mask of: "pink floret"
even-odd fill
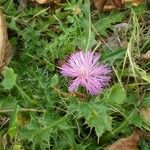
[[[62,65],[60,68],[60,73],[64,76],[73,78],[71,82],[69,87],[69,91],[75,91],[77,90],[79,86],[81,86],[85,87],[88,92],[93,95],[96,95],[100,93],[105,86],[107,86],[110,80],[110,72],[111,72],[110,68],[106,65],[100,65],[98,62],[100,57],[97,53],[91,52],[92,51],[86,52],[81,51],[71,55],[68,60],[66,64]]]

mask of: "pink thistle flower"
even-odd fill
[[[98,62],[100,55],[91,51],[87,52],[86,52],[81,51],[71,55],[67,61],[67,63],[61,66],[60,69],[60,73],[64,76],[68,77],[72,77],[73,79],[70,84],[69,89],[69,91],[76,91],[79,86],[81,86],[85,87],[88,92],[93,95],[96,95],[100,93],[105,86],[107,86],[110,80],[110,76],[109,75],[111,71],[109,67],[106,65],[100,65]]]

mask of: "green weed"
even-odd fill
[[[109,13],[105,13],[94,10],[90,10],[90,3],[82,0],[72,0],[60,5],[53,13],[49,7],[39,6],[32,6],[28,5],[22,12],[17,12],[17,3],[11,0],[2,0],[0,3],[0,8],[4,11],[8,25],[9,36],[11,43],[15,48],[15,54],[9,66],[5,68],[1,75],[0,94],[1,98],[0,103],[0,120],[2,119],[0,134],[0,149],[27,150],[44,150],[48,149],[57,150],[100,150],[106,145],[110,144],[115,139],[130,135],[136,129],[146,132],[150,132],[150,124],[140,116],[139,111],[142,106],[149,106],[150,78],[148,71],[149,63],[147,62],[140,63],[137,58],[142,53],[148,50],[149,41],[146,28],[141,25],[144,14],[148,12],[143,4],[136,8],[129,7],[122,11],[113,11]],[[84,92],[81,95],[82,89],[79,89],[79,93],[72,94],[67,91],[68,79],[61,76],[59,72],[59,61],[63,60],[69,55],[79,49],[87,51],[91,49],[101,54],[101,63],[108,63],[112,69],[112,80],[110,86],[105,89],[101,95],[95,96],[91,96]],[[114,25],[125,22],[131,26],[122,30],[118,38],[127,43],[126,46],[112,46],[104,40],[115,33]],[[144,150],[149,147],[147,140],[143,139],[140,143],[140,147]],[[75,11],[80,9],[79,14]]]

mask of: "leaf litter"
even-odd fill
[[[130,124],[131,120],[127,116],[131,113],[130,108],[135,110],[137,114],[140,114],[145,121],[149,121],[149,108],[147,107],[137,108],[136,103],[130,104],[135,97],[138,87],[135,88],[135,84],[142,84],[141,80],[149,83],[150,79],[148,74],[145,70],[142,65],[134,65],[132,69],[125,56],[127,45],[130,49],[129,40],[131,39],[125,39],[122,34],[125,30],[132,31],[136,26],[132,27],[132,21],[124,20],[122,12],[116,11],[120,14],[119,19],[114,15],[105,13],[101,15],[101,13],[96,15],[100,15],[98,27],[105,27],[98,30],[100,39],[104,41],[100,48],[103,48],[102,53],[103,58],[103,52],[108,53],[109,58],[105,58],[108,62],[113,64],[113,80],[114,84],[103,92],[102,95],[97,95],[96,98],[90,96],[81,88],[78,92],[68,93],[66,86],[67,79],[62,79],[57,69],[53,73],[49,68],[51,64],[55,65],[55,60],[61,61],[61,58],[67,57],[70,52],[65,53],[69,49],[63,49],[69,42],[69,38],[66,39],[70,34],[72,39],[79,35],[78,34],[72,35],[71,34],[72,28],[72,24],[81,31],[83,30],[75,24],[83,23],[84,21],[82,17],[85,15],[86,17],[84,27],[88,24],[88,28],[90,25],[90,20],[87,16],[87,5],[80,7],[74,0],[69,3],[74,3],[64,8],[70,12],[63,18],[63,11],[61,10],[57,11],[53,21],[52,16],[44,27],[43,32],[37,31],[37,35],[42,39],[40,35],[42,35],[46,42],[47,34],[52,35],[48,32],[51,27],[50,23],[55,25],[51,26],[58,28],[59,32],[52,31],[53,36],[52,36],[48,45],[45,41],[44,46],[44,50],[40,46],[39,39],[36,47],[32,46],[36,43],[36,38],[29,45],[27,42],[30,37],[34,35],[34,31],[39,27],[39,23],[44,19],[45,21],[50,14],[45,11],[42,15],[38,13],[40,8],[45,7],[50,4],[60,4],[61,0],[31,0],[32,3],[36,5],[34,17],[30,20],[31,26],[23,24],[28,30],[27,31],[23,29],[23,33],[27,35],[24,42],[26,46],[31,47],[30,51],[24,52],[37,60],[40,58],[40,66],[35,60],[35,65],[36,71],[31,69],[27,59],[26,63],[28,67],[22,70],[22,65],[19,69],[15,69],[17,73],[11,68],[4,67],[3,76],[4,78],[2,82],[3,89],[10,97],[11,101],[8,106],[13,102],[13,95],[22,104],[18,107],[26,107],[20,110],[26,110],[30,112],[30,108],[34,108],[35,113],[29,115],[19,114],[16,119],[12,114],[9,131],[15,144],[17,138],[19,147],[24,147],[23,143],[28,141],[32,144],[34,140],[46,149],[51,143],[48,142],[52,139],[53,149],[69,149],[86,149],[88,143],[90,149],[95,149],[100,146],[94,141],[96,136],[102,138],[106,131],[109,134],[115,127],[112,125],[118,126],[125,116],[125,123]],[[139,142],[142,135],[138,132],[135,131],[131,136],[125,138],[121,138],[111,145],[104,148],[106,150],[138,150]],[[119,10],[124,8],[126,1],[114,0],[110,3],[103,0],[94,0],[95,7],[99,10],[105,11],[114,9]],[[18,8],[18,13],[27,9],[27,0],[22,0]],[[8,38],[6,24],[3,17],[3,23],[5,24],[3,27],[3,33],[6,37],[3,43],[9,43]],[[134,68],[138,76],[138,82],[134,83],[132,70]],[[42,49],[43,53],[38,52],[38,55],[30,53],[33,50],[39,47]],[[90,129],[90,133],[87,135],[82,126],[86,123]],[[46,44],[46,46],[51,49],[48,53],[53,55],[42,55],[45,51],[45,42]],[[140,0],[136,0],[128,2],[136,6],[142,3]],[[21,128],[19,137],[15,134],[18,124]],[[76,125],[80,139],[73,133]],[[129,75],[124,68],[125,67],[129,67],[132,75]],[[38,114],[37,108],[41,108],[44,114]],[[119,66],[124,61],[125,64],[120,72]],[[148,60],[147,55],[148,52],[140,56]],[[119,62],[112,63],[116,58],[123,59]],[[121,123],[122,128],[128,131],[130,127],[124,126]],[[61,51],[59,51],[63,56],[59,57],[58,51],[57,46],[59,47]],[[62,40],[62,47],[57,45],[57,41],[58,40],[60,44]],[[19,84],[17,93],[15,90],[16,84]],[[71,16],[72,9],[74,11],[76,16]],[[2,57],[2,63],[8,60],[4,60],[5,53]],[[116,50],[118,47],[123,48],[120,55],[120,50]],[[71,144],[65,147],[68,139]],[[71,121],[64,116],[70,115]],[[24,102],[28,98],[32,103]],[[19,104],[12,109],[16,111]],[[34,74],[33,81],[30,74]],[[133,61],[138,61],[133,58],[129,58]],[[36,22],[39,18],[41,19],[36,25]],[[107,140],[103,145],[109,144]],[[20,15],[23,19],[24,12]],[[143,131],[146,127],[142,124]],[[97,47],[93,51],[98,52]],[[133,85],[133,88],[125,89],[129,87]],[[59,140],[62,141],[59,148]],[[77,144],[76,142],[81,143],[86,145]],[[131,51],[136,49],[131,47]],[[35,77],[39,81],[35,82]],[[25,82],[25,87],[23,87],[23,82]],[[70,108],[68,113],[66,108]],[[137,126],[133,122],[132,126]],[[147,127],[145,131],[150,131]],[[30,149],[28,144],[26,149]],[[17,144],[12,147],[15,149]],[[95,16],[92,14],[92,20]],[[78,33],[78,30],[72,29]],[[60,34],[57,39],[57,33]],[[91,28],[93,33],[93,29],[95,26]],[[83,39],[82,35],[79,39]],[[109,51],[105,50],[109,47]],[[45,60],[41,60],[43,56]],[[65,80],[65,84],[61,82]],[[31,119],[27,118],[31,115]],[[76,122],[74,125],[74,117]],[[87,139],[87,143],[83,142]],[[52,110],[48,107],[53,107]],[[45,4],[39,6],[38,4]],[[32,92],[32,85],[34,88]],[[4,122],[2,126],[6,125]],[[67,130],[63,131],[65,127]],[[60,137],[62,133],[63,138]],[[48,64],[46,67],[43,65]],[[133,95],[130,93],[135,92]],[[59,137],[56,136],[60,133]],[[43,146],[48,145],[46,148]],[[89,35],[89,41],[91,40]],[[84,139],[82,142],[82,136]],[[58,115],[53,118],[56,114]],[[69,22],[71,18],[71,23]]]
[[[143,0],[93,0],[95,6],[98,10],[109,11],[113,10],[114,9],[122,9],[125,5],[127,3],[131,3],[131,5],[136,6],[140,5],[141,4]]]
[[[138,146],[140,139],[140,133],[134,132],[133,131],[132,135],[128,136],[130,137],[122,138],[120,139],[111,145],[103,149],[106,150],[138,150]]]
[[[2,70],[5,65],[7,65],[12,57],[13,53],[13,49],[8,39],[7,28],[4,15],[0,9],[0,70]]]

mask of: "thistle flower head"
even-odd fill
[[[110,78],[109,74],[111,70],[110,69],[107,65],[100,65],[98,62],[100,55],[90,51],[86,52],[80,51],[76,53],[71,55],[67,61],[68,62],[60,67],[60,73],[64,76],[73,78],[72,79],[72,80],[69,87],[69,91],[76,91],[79,86],[81,86],[85,87],[88,92],[93,95],[95,95],[99,94],[104,87],[107,86],[110,80]]]

